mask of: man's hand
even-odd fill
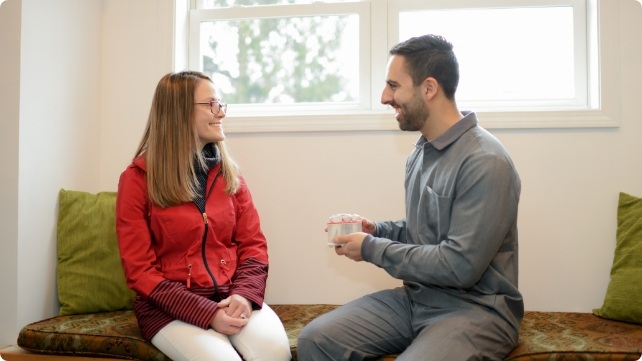
[[[346,235],[338,236],[333,240],[336,245],[335,250],[336,254],[345,256],[355,261],[363,261],[361,254],[361,250],[363,241],[367,234],[363,232],[357,232]]]
[[[362,226],[363,232],[373,235],[375,235],[374,234],[376,230],[376,226],[374,222],[369,220],[370,219],[362,218]]]

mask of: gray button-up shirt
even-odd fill
[[[362,249],[362,258],[386,270],[390,275],[403,281],[413,301],[432,307],[449,308],[477,308],[497,313],[514,327],[516,333],[523,316],[523,300],[518,288],[518,252],[517,213],[521,186],[518,174],[506,150],[496,138],[478,125],[476,114],[471,112],[438,138],[430,142],[422,136],[408,158],[406,168],[406,218],[399,221],[378,222],[376,236],[366,236]]]

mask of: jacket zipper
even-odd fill
[[[214,288],[214,294],[217,295],[219,291],[218,284],[209,266],[206,255],[206,243],[207,235],[209,227],[209,223],[207,219],[207,215],[204,208],[202,211],[202,215],[205,227],[203,235],[201,245],[202,243],[201,249],[204,266],[211,278],[213,282]],[[206,204],[209,196],[218,178],[221,173],[221,169],[220,167],[209,189],[206,193],[204,198]],[[196,204],[194,205],[198,208]]]

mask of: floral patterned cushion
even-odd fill
[[[18,345],[24,349],[35,352],[54,354],[69,354],[87,356],[100,356],[148,361],[172,361],[155,347],[143,339],[140,333],[134,313],[130,310],[120,311],[59,316],[32,323],[22,328],[17,341]]]
[[[642,325],[632,324],[604,319],[589,313],[547,312],[526,312],[521,328],[519,344],[506,359],[516,361],[559,361],[590,360],[594,361],[639,360],[642,352]],[[92,355],[146,361],[171,361],[152,345],[144,340],[140,334],[133,310],[112,312],[59,316],[30,324],[21,329],[18,339],[18,345],[25,349],[36,352],[55,354]],[[296,361],[296,344],[299,333],[306,324],[316,317],[337,307],[333,305],[316,304],[316,305],[271,305],[284,323],[293,353],[293,360]],[[395,356],[386,356],[379,361],[393,361]]]
[[[520,328],[520,336],[518,345],[509,355],[507,360],[530,361],[594,361],[639,360],[642,353],[642,325],[608,320],[589,313],[557,312],[526,312],[525,316]]]

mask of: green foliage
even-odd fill
[[[346,79],[340,74],[337,57],[341,44],[341,36],[348,19],[340,16],[315,16],[309,17],[255,19],[216,22],[213,27],[220,29],[232,30],[236,37],[236,47],[223,45],[224,41],[219,36],[223,31],[216,31],[216,35],[209,39],[211,53],[203,55],[203,71],[211,75],[216,79],[223,79],[230,84],[223,92],[223,96],[228,103],[286,103],[344,101],[353,100],[345,89]],[[217,0],[218,6],[243,5],[270,5],[284,2],[276,0],[239,0],[235,1]]]

